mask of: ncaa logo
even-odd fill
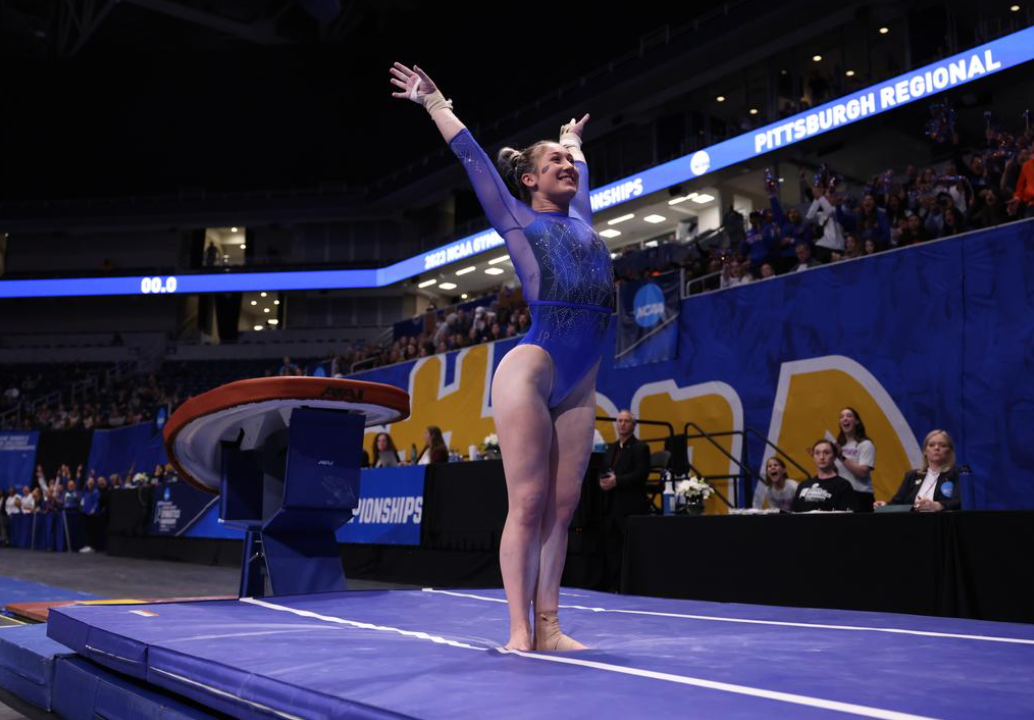
[[[708,171],[710,164],[710,158],[707,152],[703,150],[700,150],[693,155],[690,160],[690,170],[696,175],[700,175]]]
[[[636,323],[640,326],[646,328],[652,327],[663,319],[665,312],[665,306],[664,295],[661,289],[654,283],[648,283],[638,290],[633,301],[633,312]]]

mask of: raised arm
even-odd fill
[[[489,222],[505,239],[511,255],[523,257],[528,254],[528,248],[512,246],[518,239],[509,231],[521,229],[532,222],[533,214],[530,208],[511,194],[495,166],[464,125],[453,112],[451,101],[446,99],[427,74],[417,66],[410,69],[397,61],[390,70],[392,84],[399,88],[392,96],[401,99],[407,99],[422,105],[431,116],[444,139],[463,164]]]
[[[588,224],[592,225],[592,212],[589,194],[589,172],[585,157],[581,149],[584,126],[590,118],[589,114],[585,114],[577,123],[574,118],[561,128],[559,141],[572,155],[579,174],[579,190],[570,205],[570,213],[578,217]]]

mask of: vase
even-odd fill
[[[702,515],[704,512],[704,501],[700,498],[687,498],[686,506],[686,513],[690,515]]]

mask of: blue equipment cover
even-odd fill
[[[70,649],[47,637],[45,625],[26,625],[17,627],[6,627],[0,630],[0,687],[34,706],[51,711],[52,688],[56,661],[60,657],[74,655]]]
[[[61,658],[56,664],[53,689],[53,710],[65,720],[129,719],[134,720],[218,720],[222,717],[190,705],[163,692],[123,678],[81,658]]]
[[[354,592],[222,601],[124,606],[70,606],[50,611],[49,635],[90,659],[242,719],[307,718],[591,718],[595,720],[645,718],[843,718],[848,715],[899,720],[985,718],[1028,720],[1034,699],[1034,626],[900,615],[723,604],[566,591],[561,594],[561,617],[565,631],[593,648],[579,653],[507,652],[498,648],[507,635],[507,608],[501,591],[425,591]]]

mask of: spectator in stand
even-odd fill
[[[1015,195],[1022,169],[1031,156],[1029,148],[1025,145],[1021,145],[1015,155],[1006,162],[1000,181],[999,190],[1003,198],[1007,198],[1011,201]]]
[[[759,276],[761,264],[772,260],[777,251],[778,243],[776,236],[776,226],[772,221],[765,222],[765,216],[757,211],[752,211],[749,216],[750,226],[746,233],[741,253],[748,259],[751,273]]]
[[[989,228],[1000,224],[1008,220],[1002,205],[999,201],[997,194],[991,188],[980,191],[981,201],[978,208],[971,216],[972,223],[975,228]]]
[[[750,264],[746,261],[740,261],[737,257],[734,256],[725,258],[721,283],[721,288],[727,288],[734,287],[750,283],[753,279],[748,268]]]
[[[942,238],[958,234],[967,231],[963,214],[954,207],[954,205],[950,205],[942,211],[940,227],[937,237]]]
[[[797,262],[796,247],[799,242],[807,242],[810,248],[811,240],[811,227],[804,222],[799,210],[792,206],[785,214],[776,195],[771,193],[770,201],[773,217],[779,229],[778,238],[779,253],[776,262],[776,268],[779,273],[784,273],[791,270]]]
[[[423,465],[428,464],[447,463],[449,458],[449,452],[444,440],[441,429],[436,426],[427,426],[424,437],[425,445],[418,457],[418,464]]]
[[[1026,161],[1019,168],[1014,193],[1007,206],[1009,215],[1027,218],[1034,217],[1034,145],[1031,145]]]
[[[397,466],[401,460],[398,451],[390,434],[386,432],[380,432],[375,436],[370,455],[374,468]]]
[[[812,257],[812,245],[810,241],[806,240],[802,240],[797,243],[795,250],[797,260],[797,264],[791,268],[790,272],[797,272],[821,265],[821,263]]]
[[[881,248],[889,247],[891,239],[890,224],[886,212],[881,208],[877,206],[875,196],[871,193],[865,193],[857,210],[854,214],[842,214],[841,218],[846,229],[854,234],[859,241],[871,237],[876,240],[877,246]]]
[[[61,508],[65,510],[79,510],[81,502],[81,495],[77,490],[77,486],[75,480],[70,480],[63,494]]]
[[[788,478],[786,466],[782,459],[776,456],[772,456],[766,461],[765,472],[764,476],[756,486],[752,504],[753,509],[762,509],[767,501],[769,508],[779,510],[783,512],[790,512],[797,491],[798,483]]]
[[[775,277],[776,273],[772,263],[766,262],[761,265],[760,271],[760,279],[767,279]]]
[[[22,488],[21,505],[21,511],[25,514],[31,514],[37,511],[37,497],[41,492],[38,488],[30,490],[30,487],[27,485]]]
[[[871,473],[875,466],[876,449],[874,443],[868,439],[864,424],[857,410],[846,406],[840,413],[838,420],[840,428],[837,439],[835,466],[838,474],[849,481],[855,493],[856,510],[860,512],[872,512],[874,499]]]
[[[876,254],[878,251],[875,240],[871,238],[865,240],[863,247],[863,256],[870,256]]]
[[[284,356],[282,364],[278,370],[277,375],[280,376],[302,376],[303,372],[299,366],[291,361],[290,357]]]
[[[798,513],[816,511],[855,511],[854,491],[849,481],[839,476],[836,471],[835,458],[836,451],[833,441],[822,439],[816,442],[810,450],[816,467],[816,476],[799,484],[791,508],[792,512]]]
[[[828,262],[831,258],[833,252],[842,252],[844,248],[844,242],[843,233],[835,204],[839,205],[840,199],[834,196],[832,200],[827,195],[827,189],[825,185],[820,183],[815,185],[812,191],[814,198],[807,212],[805,217],[808,222],[815,222],[820,229],[821,237],[816,243],[814,253],[817,259],[823,262]]]
[[[13,486],[4,493],[0,493],[0,545],[5,546],[10,546],[10,516],[21,511],[16,505],[17,492]]]
[[[847,233],[845,236],[845,249],[841,259],[845,260],[858,258],[863,256],[863,249],[858,236],[853,233]],[[873,238],[868,239],[873,241]]]
[[[910,245],[927,241],[929,237],[921,218],[918,214],[913,214],[908,217],[906,226],[899,235],[898,242],[898,247],[904,247]]]
[[[95,546],[100,547],[101,543],[98,540],[98,535],[101,529],[99,525],[100,497],[100,492],[93,477],[89,477],[87,481],[80,502],[80,509],[86,519],[86,545],[80,549],[81,553],[92,553]]]
[[[949,434],[942,430],[933,430],[924,438],[923,451],[923,461],[921,467],[907,472],[898,490],[889,502],[876,501],[875,506],[911,504],[915,512],[935,512],[945,510],[957,510],[961,508],[961,502],[959,498],[959,474],[955,464],[955,451],[953,442]]]

